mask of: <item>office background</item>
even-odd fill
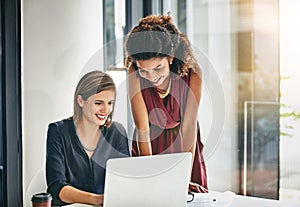
[[[45,142],[48,123],[72,116],[74,88],[81,75],[90,70],[97,69],[109,71],[117,82],[118,90],[116,120],[123,123],[131,135],[133,126],[126,94],[126,71],[122,68],[123,54],[122,44],[124,36],[140,18],[148,14],[166,14],[169,10],[180,30],[186,33],[203,68],[203,92],[199,114],[202,136],[206,146],[204,154],[207,165],[209,186],[212,190],[223,191],[230,190],[237,193],[276,199],[300,199],[299,167],[300,161],[297,147],[300,137],[299,120],[300,102],[296,89],[299,84],[299,65],[296,54],[300,54],[299,50],[296,46],[300,26],[295,17],[300,6],[297,0],[176,0],[125,0],[88,0],[27,0],[14,2],[12,7],[8,1],[1,1],[2,40],[2,61],[2,79],[1,114],[2,118],[1,157],[1,205],[18,206],[26,196],[27,190],[37,173],[45,167]],[[17,44],[10,43],[7,39],[9,28],[16,36]],[[16,49],[11,57],[8,48]],[[17,199],[12,200],[12,195],[16,195]],[[9,66],[10,60],[16,64]],[[13,28],[8,26],[17,23]],[[6,8],[11,8],[10,14]]]

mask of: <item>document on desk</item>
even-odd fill
[[[233,199],[234,199],[235,193],[231,192],[232,191],[220,192],[213,192],[213,191],[209,193],[197,193],[195,194],[193,202],[188,203],[187,206],[188,207],[229,207]]]

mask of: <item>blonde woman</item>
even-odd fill
[[[98,71],[93,71],[83,76],[77,85],[74,97],[74,112],[72,117],[53,123],[49,124],[47,136],[46,171],[48,190],[53,196],[53,200],[52,205],[62,205],[74,203],[81,203],[97,205],[103,204],[103,195],[105,176],[105,171],[106,161],[110,158],[129,156],[128,141],[126,131],[122,125],[112,120],[114,106],[116,94],[116,87],[111,77],[105,73]]]

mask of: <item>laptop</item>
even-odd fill
[[[146,206],[153,207],[181,207],[186,206],[187,202],[188,188],[190,178],[190,174],[192,155],[191,153],[175,153],[171,154],[163,154],[157,155],[136,157],[118,158],[110,159],[107,163],[104,194],[104,207],[142,207]]]

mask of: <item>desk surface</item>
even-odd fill
[[[187,204],[187,207],[300,207],[300,203],[284,201],[273,200],[254,197],[245,196],[237,195],[231,192],[223,192],[225,193],[217,192],[210,192],[212,193],[204,194],[195,194],[195,197],[193,202]],[[93,205],[79,204],[73,204],[68,206],[72,207],[90,207]]]
[[[300,207],[300,203],[299,202],[283,201],[273,200],[269,199],[265,199],[253,197],[237,195],[235,195],[235,197],[230,205],[230,207],[239,207],[237,206],[251,207],[255,206],[256,207]]]
[[[189,207],[241,207],[300,207],[300,203],[296,203],[284,201],[273,200],[247,196],[237,195],[231,192],[226,192],[222,193],[218,192],[214,192],[206,195],[204,194],[196,194],[194,202],[191,203],[186,206]]]

